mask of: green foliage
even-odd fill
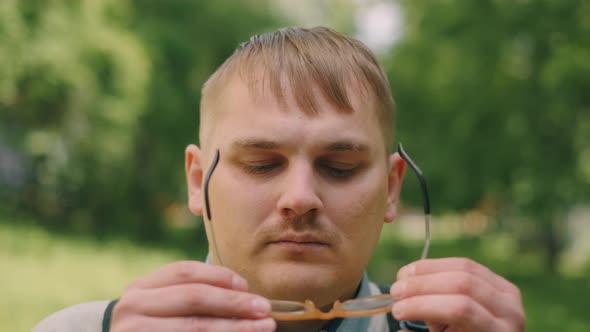
[[[150,61],[139,38],[125,29],[123,17],[110,17],[110,11],[125,12],[127,8],[124,1],[88,1],[77,3],[65,1],[45,2],[3,1],[0,13],[4,33],[0,45],[0,53],[5,55],[0,62],[0,78],[0,139],[22,152],[27,162],[27,187],[21,189],[19,202],[23,207],[44,217],[56,226],[60,224],[71,225],[70,216],[77,216],[81,223],[90,222],[99,205],[104,208],[124,191],[125,181],[120,180],[132,173],[127,159],[133,149],[134,137],[140,116],[144,111],[145,91],[150,75]]]
[[[590,72],[590,5],[583,1],[470,1],[456,0],[437,2],[403,1],[408,20],[406,36],[386,61],[399,110],[399,136],[423,167],[430,180],[435,211],[480,208],[501,219],[510,214],[530,216],[537,229],[532,235],[540,245],[548,249],[548,267],[555,268],[555,258],[563,247],[560,229],[565,213],[572,207],[590,200],[590,164],[588,155],[590,150]]]
[[[7,0],[0,3],[0,154],[5,161],[11,158],[11,167],[19,170],[8,175],[0,173],[0,208],[26,211],[35,215],[50,228],[84,231],[103,236],[110,232],[124,232],[142,240],[157,240],[165,236],[166,212],[184,204],[183,148],[186,144],[196,142],[200,88],[205,80],[242,40],[272,23],[265,6],[257,7],[247,2],[189,1],[117,1],[113,0],[81,1],[27,1]],[[14,180],[14,173],[22,179]]]
[[[239,43],[253,34],[277,27],[267,1],[142,1],[138,0],[34,1],[5,0],[0,2],[0,210],[32,214],[49,228],[89,232],[102,237],[115,231],[142,240],[157,241],[170,235],[167,223],[191,224],[191,217],[178,212],[185,204],[183,164],[183,147],[197,141],[199,96],[202,83]],[[564,244],[562,220],[572,206],[587,204],[590,199],[590,97],[590,4],[586,1],[564,1],[452,0],[435,2],[401,1],[406,15],[405,35],[389,55],[382,56],[398,105],[398,136],[428,176],[434,212],[478,208],[500,220],[499,228],[515,233],[523,250],[547,249],[548,266],[553,269]],[[313,3],[290,5],[292,10],[310,16],[318,13],[344,30],[352,30],[353,4],[344,0],[332,0],[315,7]],[[192,236],[193,229],[183,229],[183,240],[203,245],[204,239]],[[409,179],[403,193],[419,198],[417,187]],[[515,215],[531,221],[518,224],[507,223]]]

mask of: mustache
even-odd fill
[[[273,223],[259,230],[257,235],[264,243],[273,242],[287,234],[296,235],[301,235],[303,234],[310,235],[324,243],[332,245],[338,243],[340,238],[337,232],[329,226],[319,222],[313,215],[305,215],[301,216],[284,218],[278,223]]]

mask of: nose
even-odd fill
[[[302,162],[300,163],[292,163],[289,167],[281,184],[281,195],[278,201],[277,206],[282,217],[286,219],[291,219],[301,217],[310,214],[316,214],[324,206],[318,193],[317,182],[314,176],[313,166]]]

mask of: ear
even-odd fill
[[[185,171],[187,183],[188,201],[188,205],[191,212],[196,215],[202,215],[203,209],[203,203],[202,194],[203,190],[202,183],[203,179],[202,154],[200,149],[196,145],[192,144],[185,149]]]
[[[388,191],[387,206],[384,221],[389,223],[393,221],[397,216],[397,210],[399,199],[399,197],[405,172],[406,166],[405,162],[399,154],[396,152],[389,156],[388,186]]]

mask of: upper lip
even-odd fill
[[[272,241],[270,243],[283,242],[291,242],[304,244],[305,243],[310,243],[327,244],[327,242],[323,240],[319,237],[309,233],[288,233],[280,236]]]

